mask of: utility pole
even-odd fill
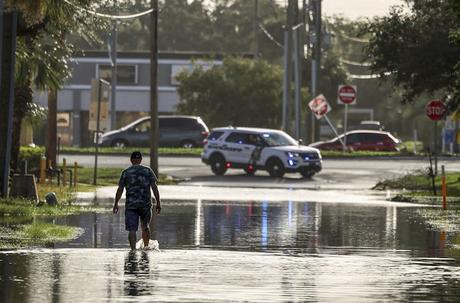
[[[322,33],[321,10],[321,0],[310,0],[310,8],[312,16],[312,21],[310,24],[314,29],[313,48],[312,55],[311,74],[311,88],[313,97],[319,94],[320,63],[321,59],[321,43]],[[320,124],[318,120],[313,117],[311,119],[311,141],[313,142],[319,140],[320,132]],[[311,34],[311,27],[310,32]]]
[[[151,14],[151,23],[150,32],[151,36],[150,65],[150,114],[151,118],[150,145],[150,166],[157,176],[159,172],[158,161],[158,144],[159,134],[158,111],[158,91],[157,87],[158,75],[158,0],[151,0],[151,7],[153,10]]]
[[[292,70],[292,42],[293,12],[294,0],[288,0],[287,14],[285,30],[284,45],[284,74],[283,97],[282,128],[285,132],[290,132],[290,113],[289,109],[291,101],[291,92]]]
[[[259,56],[259,39],[258,35],[259,29],[259,2],[258,0],[254,0],[254,12],[253,31],[254,39],[253,43],[254,43],[253,51],[254,55],[254,58],[258,58]]]
[[[112,69],[111,82],[111,105],[110,110],[111,108],[110,114],[111,112],[110,121],[110,129],[112,130],[116,129],[116,99],[117,77],[117,20],[113,20],[113,26],[111,36],[111,56],[112,60],[111,64]]]
[[[297,24],[293,27],[294,49],[294,64],[295,68],[294,72],[295,86],[295,133],[296,140],[301,138],[301,101],[301,85],[302,81],[301,76],[302,76],[301,59],[301,46],[304,46],[301,42],[301,27],[305,25],[301,21],[299,7],[297,0],[295,3],[295,24]]]

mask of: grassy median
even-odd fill
[[[203,148],[183,148],[179,147],[173,148],[160,147],[158,150],[159,156],[200,156]],[[130,155],[134,151],[139,151],[146,156],[148,156],[150,152],[150,148],[142,147],[129,147],[125,148],[105,147],[99,147],[98,150],[99,154],[105,155],[109,155],[111,154],[115,155],[119,154],[126,155]],[[95,147],[62,147],[60,151],[61,154],[95,154]]]
[[[4,249],[31,246],[41,246],[56,242],[68,241],[77,237],[81,234],[82,230],[75,227],[39,222],[39,218],[51,218],[76,214],[84,212],[89,212],[102,211],[104,210],[92,207],[70,205],[66,203],[61,203],[55,207],[49,206],[46,204],[36,204],[28,200],[20,199],[0,199],[0,248]]]

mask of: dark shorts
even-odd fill
[[[152,217],[152,214],[151,207],[145,207],[147,208],[127,209],[125,211],[125,229],[128,231],[136,231],[138,230],[139,222],[139,218],[141,221],[142,225],[148,227]]]

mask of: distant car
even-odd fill
[[[203,146],[203,142],[209,134],[208,128],[200,117],[192,116],[159,116],[159,146],[164,147],[185,147],[187,148]],[[120,129],[108,132],[102,135],[102,146],[110,146],[122,148],[127,146],[140,147],[146,147],[150,146],[150,117],[143,117],[125,126]]]
[[[298,172],[304,177],[309,178],[322,169],[322,159],[320,151],[318,149],[301,145],[294,139],[287,134],[280,130],[242,127],[223,127],[213,129],[208,137],[208,141],[205,145],[201,156],[204,163],[210,165],[212,172],[217,175],[223,175],[230,168],[243,169],[248,175],[252,175],[257,170],[267,170],[271,177],[281,177],[287,172]]]
[[[399,151],[399,147],[400,141],[388,132],[383,131],[363,130],[354,130],[346,133],[346,144],[348,149],[356,151]],[[343,148],[339,138],[344,141],[345,134],[340,135],[340,136],[328,141],[321,141],[310,144],[309,146],[317,148],[321,150],[342,150]]]
[[[366,130],[375,130],[384,131],[385,128],[384,127],[381,123],[380,121],[366,120],[365,121],[361,121],[357,129]]]

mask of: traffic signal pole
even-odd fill
[[[150,114],[151,118],[150,142],[150,166],[157,176],[159,172],[158,161],[158,144],[159,134],[158,111],[158,62],[158,0],[151,0],[151,7],[153,10],[151,14],[151,23],[150,32],[151,36],[150,47],[151,47],[150,54]]]

